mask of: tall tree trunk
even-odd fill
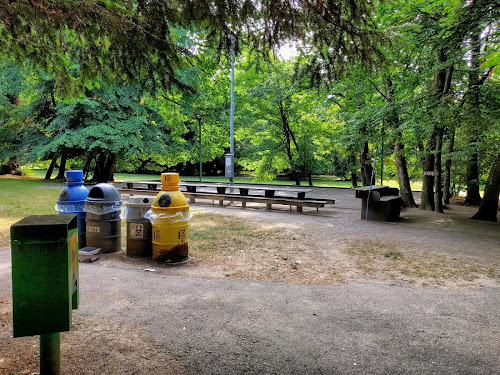
[[[300,185],[300,176],[295,167],[293,161],[293,156],[291,150],[291,141],[293,140],[295,146],[297,149],[297,143],[293,133],[290,128],[288,120],[284,106],[282,101],[278,101],[278,105],[282,122],[282,130],[286,140],[286,151],[290,166],[292,170],[292,175],[295,180],[295,185]]]
[[[57,155],[55,155],[54,157],[53,155],[51,162],[47,171],[46,170],[45,180],[50,180],[54,169],[57,161]]]
[[[451,190],[451,175],[452,155],[454,148],[455,132],[455,128],[453,128],[449,131],[447,149],[447,153],[445,161],[444,174],[443,198],[445,204],[449,204],[452,193]]]
[[[351,181],[352,187],[356,187],[358,186],[357,179],[356,157],[354,150],[351,150],[351,155],[350,153],[349,161],[351,172]]]
[[[368,156],[369,152],[369,146],[367,141],[365,141],[360,155],[361,172],[362,178],[363,186],[369,186],[371,181],[373,185],[374,184],[375,178],[375,176],[373,172],[373,167],[370,160]],[[372,178],[372,174],[373,176],[373,181]]]
[[[91,153],[88,157],[85,165],[83,171],[84,179],[87,180],[89,171],[90,170],[90,166],[94,156],[93,157],[93,153]]]
[[[499,202],[500,190],[500,152],[496,158],[490,171],[486,184],[483,198],[480,205],[477,213],[473,217],[473,219],[490,221],[497,222],[497,215]]]
[[[479,78],[480,70],[480,63],[481,41],[480,36],[481,30],[477,29],[472,32],[471,39],[472,43],[471,54],[471,68],[469,72],[468,103],[468,109],[470,116],[470,120],[466,130],[469,145],[472,149],[472,153],[468,160],[467,171],[467,194],[465,202],[471,205],[479,205],[481,201],[479,190],[479,173],[477,143],[477,135],[480,119],[480,111],[479,88],[481,83]]]
[[[436,128],[436,148],[435,146],[436,154],[434,160],[434,174],[435,172],[434,181],[434,192],[435,210],[440,213],[444,213],[443,207],[443,203],[442,199],[443,195],[442,186],[442,172],[441,159],[442,145],[443,135],[444,131],[442,127]]]
[[[114,173],[118,159],[117,154],[109,154],[106,161],[105,168],[104,176],[106,180],[102,182],[109,182],[114,181]]]
[[[55,179],[57,180],[60,179],[65,179],[65,174],[67,157],[67,153],[63,152],[61,156],[60,163],[59,167],[58,174]]]
[[[434,196],[433,191],[434,179],[433,172],[434,174],[434,154],[431,152],[435,149],[436,139],[436,135],[434,131],[429,138],[427,142],[426,152],[425,159],[423,167],[423,183],[422,188],[420,209],[425,210],[434,210],[435,208]],[[433,174],[431,174],[425,174],[429,172]]]
[[[411,189],[404,149],[404,145],[401,141],[402,137],[402,133],[399,129],[399,116],[396,108],[394,107],[387,119],[389,125],[395,133],[394,151],[396,164],[398,183],[399,181],[400,194],[406,207],[416,207],[416,205]],[[391,104],[394,106],[394,92],[392,80],[389,78],[386,82],[386,95]]]
[[[96,163],[94,171],[93,180],[97,182],[107,182],[105,177],[104,175],[105,173],[106,156],[105,152],[100,152],[96,160]]]

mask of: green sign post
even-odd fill
[[[13,336],[18,337],[36,335],[40,335],[40,375],[60,374],[60,332],[70,330],[72,322],[72,309],[78,309],[78,239],[77,216],[73,214],[69,215],[41,215],[29,216],[11,226],[12,270],[13,316]]]

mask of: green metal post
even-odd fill
[[[40,335],[40,375],[60,375],[60,334],[58,331],[57,333],[43,334]]]
[[[383,176],[384,158],[384,139],[383,135],[385,134],[382,134],[382,142],[381,159],[381,185],[383,185]]]
[[[202,179],[202,129],[201,120],[197,120],[199,121],[199,180],[201,183]]]

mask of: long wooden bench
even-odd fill
[[[242,207],[246,207],[246,203],[261,203],[266,204],[267,209],[271,209],[273,204],[290,205],[290,212],[292,206],[297,207],[297,211],[301,212],[303,207],[313,207],[318,210],[326,204],[334,204],[336,200],[330,199],[319,199],[305,198],[301,199],[288,197],[271,197],[273,198],[262,196],[242,196],[238,194],[227,194],[194,192],[183,192],[186,198],[195,199],[206,199],[219,202],[222,207],[224,201],[237,201],[242,202]],[[159,192],[157,191],[142,189],[118,189],[119,193],[149,195],[155,195]]]
[[[210,199],[214,201],[219,200],[219,205],[223,205],[223,201],[237,201],[242,202],[242,206],[246,208],[246,203],[261,203],[266,204],[267,209],[271,209],[273,204],[290,205],[290,212],[292,206],[297,206],[297,211],[301,212],[303,207],[314,207],[318,209],[329,203],[325,200],[302,199],[283,197],[276,197],[252,196],[243,196],[235,194],[200,193],[195,193],[185,192],[184,195],[188,198]],[[334,200],[329,200],[330,202]]]

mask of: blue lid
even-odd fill
[[[81,170],[70,170],[66,171],[66,179],[68,182],[73,181],[82,181],[84,176],[83,175],[83,171]]]

